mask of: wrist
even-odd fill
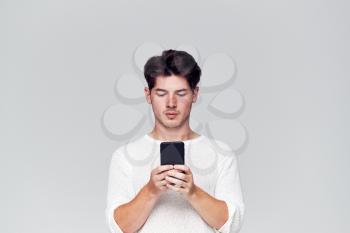
[[[147,196],[151,199],[157,199],[158,195],[159,196],[157,192],[152,186],[149,182],[144,186],[144,189]]]
[[[192,189],[189,193],[188,195],[188,199],[191,201],[196,199],[198,196],[199,191],[199,187],[194,184]]]

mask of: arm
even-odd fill
[[[228,218],[224,225],[219,228],[214,228],[214,231],[218,233],[238,233],[243,223],[243,219],[245,207],[242,194],[240,181],[239,174],[238,162],[235,153],[226,156],[223,160],[219,165],[219,172],[215,189],[214,197],[225,202],[227,206],[228,210]]]
[[[153,208],[159,196],[154,195],[150,190],[148,184],[142,188],[132,201],[121,205],[114,210],[114,219],[123,232],[124,233],[132,233],[137,231],[144,224]]]
[[[176,171],[168,171],[169,177],[165,178],[172,183],[177,184],[174,186],[169,184],[168,187],[185,195],[185,196],[189,202],[203,219],[211,226],[212,226],[214,231],[218,233],[236,233],[239,231],[243,221],[244,209],[244,205],[242,196],[237,161],[234,153],[225,157],[218,166],[219,173],[217,179],[214,197],[204,191],[194,184],[191,170],[185,165],[175,165],[174,170],[178,169],[184,171],[184,174]]]
[[[228,220],[228,209],[226,203],[213,197],[197,186],[195,184],[193,193],[189,196],[188,201],[205,221],[211,226],[218,229]]]
[[[135,196],[135,194],[132,177],[132,168],[131,166],[123,155],[116,152],[113,156],[110,164],[108,185],[106,215],[107,224],[109,227],[111,233],[129,233],[137,231],[144,224],[160,195],[166,188],[165,186],[167,182],[163,179],[167,173],[163,172],[172,168],[172,166],[159,166],[152,170],[149,182],[144,186],[140,190]]]

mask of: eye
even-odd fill
[[[179,96],[185,96],[187,94],[185,93],[181,92],[183,93],[178,93]]]
[[[159,96],[165,96],[165,94],[164,93],[160,94],[162,93],[156,93],[158,97]]]

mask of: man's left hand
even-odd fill
[[[174,169],[167,171],[167,175],[165,179],[174,184],[167,184],[167,187],[175,191],[180,193],[186,197],[187,198],[189,198],[195,192],[196,186],[194,183],[192,173],[189,167],[185,165],[180,165],[176,164],[178,165],[174,165]]]

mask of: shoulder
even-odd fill
[[[118,155],[122,155],[126,153],[126,151],[134,149],[139,147],[142,142],[144,141],[144,137],[138,137],[135,139],[130,139],[124,142],[115,149],[113,153],[113,157],[117,157]]]
[[[139,156],[144,152],[147,147],[147,141],[144,140],[144,137],[140,137],[133,140],[130,140],[117,147],[114,151],[112,155],[112,161],[118,161],[119,163],[123,163],[128,165],[131,166],[130,161],[141,157],[143,156]]]
[[[126,158],[124,151],[125,151],[125,145],[120,145],[122,146],[119,146],[114,150],[112,154],[111,161],[112,163],[116,163],[121,164],[121,163],[126,164],[127,161]]]
[[[233,149],[228,142],[229,141],[214,138],[208,137],[206,137],[206,143],[210,148],[212,150],[217,154],[220,161],[225,162],[227,162],[238,159],[237,158],[236,153]]]
[[[129,161],[127,156],[124,152],[125,148],[125,144],[121,146],[117,147],[112,154],[111,158],[110,159],[110,163],[109,167],[110,173],[122,172],[122,173],[130,175],[131,174],[133,169],[130,162]]]
[[[119,159],[126,156],[124,155],[125,149],[125,145],[121,145],[117,147],[114,151],[112,155],[112,159]]]

